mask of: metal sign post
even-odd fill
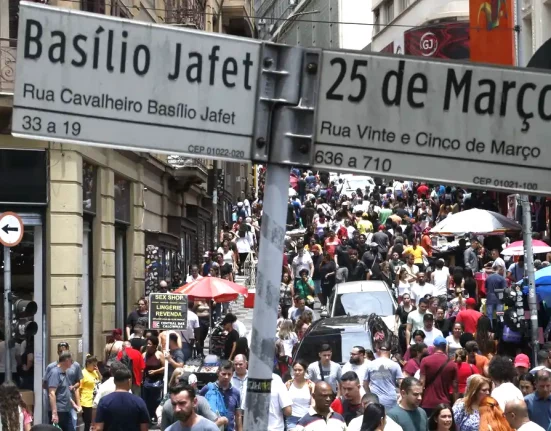
[[[12,303],[11,280],[11,247],[15,246],[21,242],[23,236],[24,230],[22,219],[15,213],[11,212],[5,212],[0,215],[0,242],[3,246],[4,256],[4,317],[5,347],[5,379],[8,383],[12,381],[11,349],[13,348],[12,343]]]
[[[11,339],[12,310],[11,303],[11,249],[7,246],[3,246],[4,250],[4,311],[5,353],[5,382],[12,382],[11,353],[10,343]]]
[[[530,205],[529,199],[527,195],[520,195],[521,202],[522,206],[523,226],[524,264],[524,276],[528,283],[529,290],[528,297],[528,302],[530,313],[531,330],[530,334],[533,359],[532,357],[533,364],[537,364],[537,354],[539,349],[538,332],[538,316],[537,312],[538,308],[536,293],[535,279],[534,260],[532,245],[532,225]]]

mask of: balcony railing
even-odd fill
[[[205,27],[205,10],[203,6],[204,2],[197,0],[166,0],[166,23],[168,24],[188,26],[196,28],[203,31]]]
[[[16,39],[12,39],[0,38],[0,93],[4,93],[13,94],[14,90],[15,78],[16,48],[17,43]]]
[[[208,161],[204,159],[189,158],[177,155],[168,155],[168,164],[175,169],[195,168],[201,170],[206,176],[208,173]]]

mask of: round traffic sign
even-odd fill
[[[10,247],[16,246],[22,239],[24,231],[23,223],[21,217],[15,213],[11,212],[5,212],[0,215],[0,243],[5,246]]]

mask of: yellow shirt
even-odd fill
[[[415,250],[412,246],[410,246],[404,249],[404,254],[409,253],[413,255],[415,259],[414,262],[416,264],[423,264],[423,255],[422,253],[423,249],[419,244]]]
[[[83,377],[80,383],[80,391],[81,407],[93,407],[93,394],[96,381],[101,382],[100,376],[95,372],[90,372],[85,367],[82,371]]]
[[[362,219],[357,222],[357,228],[360,234],[365,234],[373,231],[373,226],[371,222],[368,220]]]

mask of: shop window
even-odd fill
[[[115,220],[126,224],[130,224],[130,208],[131,204],[130,187],[131,183],[126,179],[115,175]]]
[[[83,212],[92,214],[96,214],[96,203],[97,171],[97,167],[83,160],[82,176],[83,188]]]

